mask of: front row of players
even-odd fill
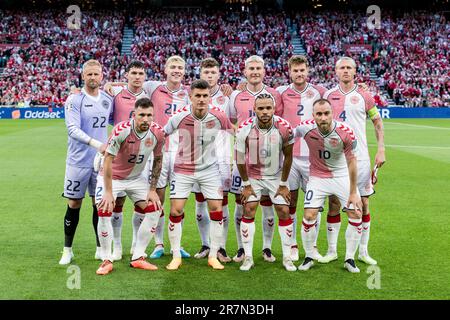
[[[217,253],[222,243],[221,238],[223,233],[222,218],[222,189],[215,151],[214,139],[220,130],[232,131],[233,127],[224,112],[217,108],[209,108],[210,95],[208,82],[199,79],[191,85],[190,104],[174,114],[163,128],[153,122],[153,106],[149,98],[142,98],[136,101],[134,114],[131,120],[117,124],[111,133],[105,153],[104,164],[97,182],[96,200],[100,217],[98,227],[103,261],[96,274],[103,275],[113,270],[111,246],[112,232],[111,217],[115,199],[119,193],[125,193],[135,204],[136,208],[146,215],[138,230],[136,246],[132,256],[131,267],[154,270],[158,268],[145,260],[145,251],[149,242],[155,233],[161,210],[161,203],[156,192],[156,185],[160,175],[162,164],[162,152],[165,136],[179,134],[177,157],[174,167],[174,185],[171,191],[170,220],[168,226],[170,242],[173,254],[173,261],[166,267],[169,271],[178,269],[182,262],[181,253],[182,217],[185,203],[196,182],[207,199],[211,224],[210,232],[211,246],[207,263],[214,269],[224,269],[223,265],[217,260]],[[153,151],[153,161],[150,186],[144,174],[145,166]]]
[[[130,266],[147,270],[157,270],[156,266],[146,261],[146,249],[155,232],[162,208],[155,188],[161,171],[163,147],[165,136],[177,133],[179,137],[177,160],[174,166],[175,183],[170,194],[171,201],[168,233],[173,255],[172,261],[165,267],[169,270],[177,270],[182,262],[180,247],[181,241],[183,208],[195,183],[207,200],[211,222],[210,235],[211,245],[207,264],[216,270],[225,268],[216,257],[222,243],[223,232],[222,217],[222,185],[218,168],[214,139],[222,130],[234,134],[234,128],[224,112],[209,105],[210,95],[208,82],[201,80],[192,82],[190,96],[191,104],[177,112],[163,128],[153,122],[153,107],[150,99],[144,98],[136,100],[133,119],[115,125],[108,141],[103,167],[97,180],[96,197],[99,218],[98,231],[103,261],[96,274],[103,275],[113,271],[111,217],[117,195],[125,193],[135,204],[135,210],[145,215],[137,234],[137,241]],[[318,99],[313,106],[313,119],[302,122],[293,130],[287,121],[275,115],[275,101],[271,95],[263,93],[257,96],[254,107],[255,116],[243,122],[236,132],[236,162],[243,184],[241,199],[244,209],[240,230],[245,256],[240,269],[246,271],[253,267],[253,240],[255,232],[254,216],[262,195],[269,195],[278,216],[284,267],[289,271],[297,270],[291,259],[291,248],[294,243],[293,232],[293,222],[289,213],[290,194],[287,182],[292,162],[292,149],[295,137],[303,137],[310,150],[310,177],[305,195],[305,210],[301,235],[306,257],[298,270],[308,270],[313,264],[313,257],[317,214],[328,196],[336,196],[350,218],[346,233],[346,247],[345,268],[351,272],[359,272],[353,259],[361,237],[361,214],[362,204],[356,185],[357,175],[355,150],[357,142],[354,133],[347,125],[333,120],[331,104],[325,99]],[[153,152],[153,162],[150,183],[143,173],[146,163]]]
[[[349,223],[346,233],[346,254],[344,267],[351,272],[360,272],[353,261],[361,236],[361,217],[362,203],[357,188],[357,165],[355,153],[357,141],[353,130],[345,124],[334,121],[330,102],[325,99],[319,99],[313,103],[313,120],[302,121],[293,131],[287,121],[275,115],[274,101],[271,95],[262,94],[256,97],[254,110],[256,116],[245,121],[239,128],[236,138],[236,147],[238,168],[243,181],[241,200],[245,207],[240,229],[245,253],[244,261],[240,269],[246,271],[253,267],[252,249],[255,230],[254,219],[257,207],[262,194],[269,195],[279,218],[279,231],[281,239],[283,256],[283,266],[289,271],[297,270],[291,259],[291,248],[295,241],[293,237],[293,221],[289,215],[290,193],[287,182],[292,162],[292,148],[295,137],[303,137],[309,147],[310,177],[305,193],[303,225],[301,235],[304,249],[306,254],[305,260],[297,269],[305,271],[313,266],[316,232],[317,214],[323,207],[326,197],[333,196],[338,198],[342,209],[349,215]]]

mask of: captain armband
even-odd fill
[[[375,106],[369,110],[367,111],[369,112],[367,112],[370,119],[372,120],[378,116],[380,116],[378,108]]]

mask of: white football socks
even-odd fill
[[[297,233],[297,220],[296,207],[291,207],[289,208],[290,212],[290,217],[293,222],[293,228],[292,245],[297,245],[296,235]]]
[[[207,201],[200,202],[196,200],[195,203],[196,211],[196,217],[197,225],[200,235],[203,247],[204,246],[210,247],[210,220],[208,212],[207,203]]]
[[[146,213],[137,233],[137,239],[135,249],[131,260],[135,260],[141,257],[145,256],[145,252],[149,243],[156,232],[156,228],[160,214],[160,211],[156,211],[152,212]]]
[[[168,235],[170,243],[173,256],[173,258],[181,258],[181,254],[180,250],[181,246],[182,228],[182,216],[175,217],[170,215],[169,219],[168,228]]]
[[[247,219],[243,217],[241,222],[240,229],[242,239],[242,243],[246,257],[252,257],[253,255],[253,245],[255,230],[255,226],[254,219]]]
[[[241,236],[241,221],[243,214],[243,206],[240,204],[236,203],[235,210],[234,219],[236,236],[238,247],[239,248],[243,248],[243,246]]]
[[[123,215],[122,210],[120,211],[113,211],[111,220],[113,231],[113,236],[114,248],[117,248],[122,246],[121,240],[121,236],[123,221]]]
[[[339,214],[335,216],[327,216],[327,233],[328,249],[327,254],[332,255],[337,253],[337,245],[339,233],[341,225],[341,221],[340,214]]]
[[[352,259],[353,259],[361,239],[362,227],[361,228],[362,220],[360,219],[352,219],[348,218],[348,224],[347,229],[345,234],[346,242],[346,253],[345,260]]]
[[[229,209],[228,205],[226,205],[222,207],[223,215],[223,230],[222,241],[220,247],[226,249],[226,244],[228,235],[229,221]]]
[[[317,214],[316,223],[316,235],[314,241],[314,247],[317,247],[317,241],[319,233],[321,220],[321,213],[320,210]]]
[[[370,218],[370,214],[366,215],[362,215],[362,233],[359,248],[359,255],[362,256],[367,256],[368,254],[368,245],[370,234],[370,224],[371,226]]]
[[[263,222],[263,249],[267,248],[271,249],[274,233],[275,225],[275,221],[274,216],[275,218],[274,210],[273,206],[265,206],[261,205]]]
[[[98,227],[99,239],[101,247],[101,256],[104,260],[108,260],[113,261],[112,256],[111,248],[113,237],[113,230],[111,222],[111,216],[99,216]]]
[[[136,207],[132,217],[133,236],[132,241],[132,248],[134,248],[136,244],[137,238],[137,234],[142,221],[145,217],[145,213],[138,212],[135,210],[140,210],[138,209]]]
[[[290,258],[291,254],[291,247],[293,244],[293,222],[291,218],[284,220],[280,219],[278,228],[281,240],[283,256],[283,258]]]
[[[209,255],[210,258],[215,258],[217,257],[217,253],[220,248],[221,242],[222,244],[223,226],[223,215],[222,211],[216,211],[214,212],[210,212],[210,235],[211,243]]]
[[[160,217],[159,218],[156,230],[155,237],[155,244],[158,245],[163,245],[164,241],[163,236],[164,238],[164,233],[165,219],[164,210],[163,210]]]
[[[313,254],[314,246],[314,241],[316,237],[316,230],[315,226],[316,224],[316,220],[312,220],[308,221],[303,218],[302,225],[301,234],[303,245],[303,247],[305,251],[305,257],[307,257],[312,258]]]

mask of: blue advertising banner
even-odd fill
[[[425,107],[416,107],[412,108],[404,107],[390,107],[386,108],[379,108],[382,117],[387,119],[394,118],[450,118],[450,107],[441,107],[437,108]],[[65,112],[64,108],[30,107],[32,108],[20,108],[0,107],[0,119],[65,119]]]
[[[2,107],[0,110],[0,119],[64,119],[65,117],[64,108],[52,108],[42,107],[20,108],[16,108]]]
[[[412,108],[404,107],[390,107],[386,108],[380,108],[379,110],[382,117],[387,119],[394,118],[450,118],[450,107],[441,107],[437,108],[425,107],[416,107]]]

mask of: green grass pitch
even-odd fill
[[[126,202],[123,232],[124,260],[114,263],[115,271],[103,278],[94,274],[100,262],[94,260],[95,244],[91,222],[90,198],[84,201],[74,245],[75,258],[72,264],[80,268],[80,289],[70,289],[67,285],[73,275],[68,267],[58,265],[63,245],[63,219],[67,202],[61,196],[64,175],[67,134],[63,120],[0,120],[0,289],[0,299],[271,299],[450,299],[450,228],[450,213],[448,208],[450,172],[450,119],[436,120],[391,119],[385,121],[385,132],[387,163],[379,172],[379,181],[376,186],[377,194],[371,198],[372,231],[368,250],[379,263],[379,269],[374,271],[359,263],[361,274],[351,274],[343,269],[346,221],[344,214],[338,246],[339,260],[327,265],[317,265],[308,272],[286,272],[282,266],[279,235],[276,228],[273,247],[277,260],[274,264],[265,263],[260,254],[262,243],[261,220],[258,214],[254,249],[256,267],[249,272],[241,272],[237,263],[227,264],[224,271],[215,271],[208,267],[206,260],[186,259],[179,271],[171,272],[164,270],[170,259],[167,255],[154,263],[160,267],[155,273],[131,269],[128,265],[131,240],[131,201]],[[186,250],[193,254],[200,248],[200,239],[195,222],[193,196],[187,204],[182,244]],[[323,214],[318,246],[321,253],[326,252],[326,216]],[[236,247],[234,224],[230,223],[227,248],[230,255],[235,253]],[[372,159],[375,151],[374,127],[368,122],[369,145]],[[230,195],[230,212],[234,212],[234,197]],[[165,231],[166,249],[170,245]],[[148,251],[154,249],[151,242]],[[301,241],[299,231],[296,238]]]

